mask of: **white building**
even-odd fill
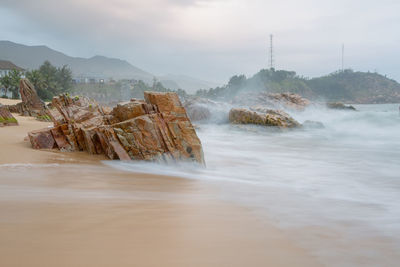
[[[25,70],[17,66],[11,62],[10,61],[0,60],[0,77],[3,77],[9,74],[12,70],[17,70],[22,71]],[[0,96],[6,95],[7,97],[11,97],[12,95],[12,94],[9,90],[6,94],[6,92],[2,85],[0,83]]]
[[[13,70],[17,70],[21,71],[25,70],[17,66],[11,62],[10,61],[0,60],[0,77],[3,77],[10,73]]]

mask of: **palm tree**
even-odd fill
[[[37,90],[42,89],[47,87],[44,79],[40,71],[38,70],[33,70],[26,73],[26,77],[32,84],[35,88]]]
[[[11,80],[9,76],[7,75],[4,76],[0,78],[0,83],[3,87],[5,91],[4,94],[5,95],[7,95],[7,93],[9,89],[11,86]]]
[[[19,98],[19,86],[22,74],[22,72],[14,69],[9,74],[11,81],[12,86],[11,84],[10,90],[12,91],[12,98],[16,99]]]

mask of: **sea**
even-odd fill
[[[400,266],[400,123],[399,104],[375,104],[371,105],[355,105],[357,111],[328,109],[323,106],[312,106],[302,112],[289,111],[290,115],[302,123],[308,120],[321,122],[324,127],[305,127],[297,129],[285,130],[259,126],[228,124],[226,119],[198,124],[197,133],[203,145],[206,166],[181,163],[173,165],[139,162],[104,161],[102,167],[115,172],[153,174],[177,177],[216,188],[209,197],[243,206],[262,221],[271,223],[292,238],[326,266]],[[60,164],[8,164],[0,166],[0,174],[12,182],[0,186],[0,201],[27,198],[37,201],[50,199],[54,201],[70,199],[101,201],[111,201],[116,198],[137,199],[171,199],[175,196],[170,192],[163,195],[156,192],[144,193],[113,190],[112,175],[100,180],[93,178],[102,168]],[[86,185],[68,187],[68,181],[62,180],[57,190],[40,185],[44,183],[57,183],[57,174],[63,170],[70,173],[76,181],[85,181]],[[26,178],[38,180],[37,186],[29,187],[14,182]],[[226,110],[218,110],[217,118],[227,118]],[[100,190],[85,190],[90,187]],[[185,195],[185,199],[190,199],[191,195]]]
[[[218,186],[219,190],[218,198],[247,207],[259,216],[267,218],[277,226],[294,236],[302,246],[310,249],[317,258],[327,266],[400,266],[400,182],[400,116],[398,104],[374,104],[372,105],[355,105],[357,111],[327,109],[321,106],[314,106],[302,112],[289,112],[293,117],[301,123],[307,120],[322,122],[324,127],[306,128],[291,130],[280,130],[259,126],[231,125],[223,122],[199,124],[197,132],[202,142],[207,168],[184,164],[169,166],[145,163],[105,162],[113,168],[127,171],[170,175],[199,180]]]

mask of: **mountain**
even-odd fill
[[[117,80],[122,79],[133,79],[142,80],[148,83],[152,83],[154,77],[161,81],[165,87],[171,86],[170,89],[184,89],[190,92],[202,88],[208,88],[215,83],[206,82],[185,76],[171,75],[159,77],[132,65],[128,61],[100,56],[95,56],[90,58],[72,57],[43,45],[39,46],[29,46],[8,41],[0,41],[0,59],[4,60],[8,60],[25,69],[37,69],[46,59],[54,65],[59,67],[65,65],[71,68],[74,77],[82,76],[92,78],[112,78]]]
[[[198,91],[197,95],[215,99],[223,99],[228,100],[244,93],[264,91],[275,93],[289,92],[296,93],[313,100],[319,100],[332,102],[336,101],[365,104],[370,103],[400,103],[400,84],[395,81],[377,73],[365,72],[355,72],[351,70],[338,71],[325,76],[310,79],[298,76],[294,71],[290,71],[269,69],[265,69],[260,71],[248,79],[243,75],[237,75],[232,77],[226,86],[205,90]]]

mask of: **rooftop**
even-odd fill
[[[23,71],[21,70],[25,70],[23,68],[19,67],[13,63],[9,61],[4,60],[0,60],[0,70],[14,70],[12,69]]]

